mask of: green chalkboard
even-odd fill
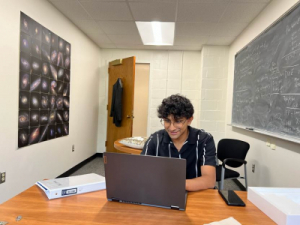
[[[300,141],[300,8],[298,4],[262,33],[235,55],[234,83],[232,115],[232,125],[250,128],[252,130],[282,138]]]

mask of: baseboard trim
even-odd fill
[[[232,179],[233,182],[243,191],[247,191],[243,184],[237,179]]]
[[[57,177],[58,178],[67,177],[69,176],[82,167],[94,159],[98,157],[103,157],[103,153],[96,153],[90,157],[86,159],[80,163],[76,165],[67,171]]]

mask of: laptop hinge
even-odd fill
[[[171,209],[178,210],[180,209],[178,208],[180,207],[176,206],[171,205]]]
[[[116,202],[120,202],[120,200],[115,198],[111,198],[112,201]]]

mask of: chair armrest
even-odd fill
[[[230,161],[239,162],[245,164],[247,164],[247,161],[239,159],[231,158],[227,158],[226,160],[225,158],[222,164],[222,168],[223,166],[225,169],[225,165],[228,164],[226,163]]]

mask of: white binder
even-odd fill
[[[60,178],[48,180],[40,181],[36,182],[36,185],[42,189],[46,194],[48,198],[48,199],[52,199],[70,196],[73,195],[85,193],[100,190],[106,189],[105,177],[99,175],[94,173],[90,173],[90,174]]]

